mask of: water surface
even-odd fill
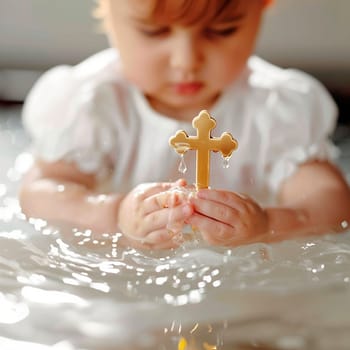
[[[28,141],[21,127],[18,115],[19,109],[8,108],[3,111],[0,121],[0,145],[1,149],[0,176],[0,349],[66,350],[77,349],[173,349],[177,350],[262,349],[300,350],[349,349],[350,339],[350,233],[305,238],[273,244],[254,244],[231,249],[213,248],[197,243],[190,243],[176,250],[157,252],[118,248],[118,235],[106,235],[98,241],[91,238],[89,231],[81,232],[61,225],[51,226],[40,220],[26,221],[20,209],[16,195],[20,177],[31,158],[25,151]],[[349,175],[349,141],[343,140],[344,150],[341,166]]]

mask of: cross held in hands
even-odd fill
[[[197,136],[189,136],[184,130],[177,131],[177,133],[169,139],[169,143],[175,150],[178,154],[183,154],[189,150],[197,150],[196,163],[196,186],[197,190],[209,187],[210,161],[210,152],[221,152],[223,157],[230,157],[232,153],[238,147],[238,143],[229,132],[224,132],[221,136],[216,138],[211,136],[211,130],[215,128],[216,124],[216,120],[210,116],[210,114],[205,110],[203,110],[193,119],[192,124],[193,128],[197,130]]]

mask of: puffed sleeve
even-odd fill
[[[40,78],[26,98],[23,110],[23,124],[32,139],[32,149],[35,156],[49,162],[65,159],[64,160],[75,162],[82,171],[89,172],[98,172],[106,166],[106,159],[115,146],[115,137],[113,124],[108,110],[113,100],[113,90],[111,84],[105,83],[98,83],[90,77],[85,77],[76,67],[60,66],[50,70]]]
[[[325,87],[315,79],[305,73],[295,70],[286,70],[268,96],[266,105],[265,116],[260,124],[263,144],[267,145],[264,163],[267,185],[272,193],[276,193],[280,186],[282,181],[294,173],[299,165],[310,160],[319,159],[331,161],[339,154],[330,137],[335,129],[338,111],[336,105]]]

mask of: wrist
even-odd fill
[[[89,223],[90,228],[97,233],[113,233],[118,232],[118,215],[121,198],[121,196],[117,194],[94,194],[86,197],[85,203],[87,207],[86,214],[86,223]]]
[[[264,210],[266,210],[268,221],[268,234],[272,237],[276,237],[283,236],[284,238],[290,234],[307,231],[310,227],[309,222],[310,221],[309,216],[306,210],[298,208],[268,208]]]

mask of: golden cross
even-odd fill
[[[224,157],[229,157],[238,146],[237,142],[230,133],[225,132],[218,138],[211,137],[211,130],[215,128],[216,124],[215,119],[211,117],[207,111],[203,110],[193,119],[192,124],[193,128],[197,130],[197,136],[188,136],[186,132],[182,130],[177,132],[174,136],[169,139],[169,144],[174,148],[177,153],[182,154],[191,149],[197,151],[196,164],[196,186],[197,190],[209,187],[210,159],[210,151],[216,152],[220,151]]]

